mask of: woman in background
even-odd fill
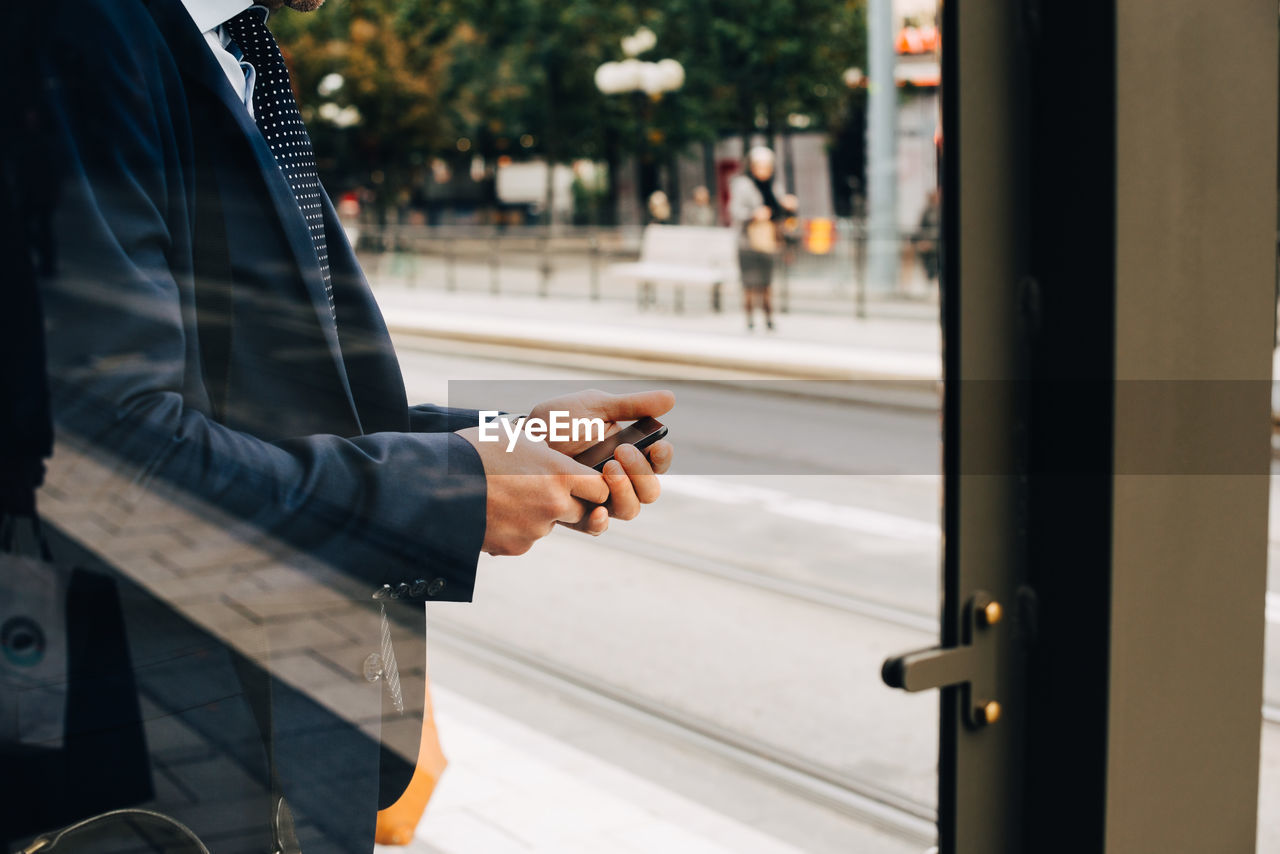
[[[748,330],[754,330],[754,309],[757,302],[761,305],[767,329],[773,330],[771,288],[775,255],[779,248],[778,225],[797,211],[797,199],[791,194],[779,195],[774,186],[775,158],[771,149],[757,146],[748,151],[746,171],[731,181],[728,208],[732,226],[739,231],[739,260]]]

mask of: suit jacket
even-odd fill
[[[60,173],[48,179],[56,251],[42,281],[53,411],[58,431],[145,482],[155,478],[178,487],[289,547],[352,575],[369,592],[405,582],[420,612],[422,599],[469,601],[484,533],[486,497],[482,464],[470,444],[451,432],[476,423],[475,411],[409,405],[387,330],[329,199],[323,201],[336,321],[330,316],[319,265],[302,215],[267,145],[179,0],[58,0],[43,61],[50,110],[49,158]],[[144,714],[156,697],[181,697],[188,730],[243,745],[245,727],[271,728],[275,744],[270,782],[257,773],[254,786],[283,788],[300,822],[321,828],[306,850],[370,850],[378,773],[377,744],[278,682],[265,688],[235,661],[204,677],[183,669],[144,679]],[[127,627],[136,652],[138,636],[162,651],[167,641],[158,621],[149,617]],[[263,692],[270,692],[273,721],[262,720]],[[239,703],[216,699],[228,696],[234,683],[242,686]]]
[[[323,199],[336,322],[330,317],[319,265],[302,215],[275,158],[178,0],[63,0],[50,54],[59,164],[65,169],[56,191],[57,274],[44,281],[50,369],[58,425],[152,476],[170,480],[309,554],[367,578],[371,587],[424,577],[433,600],[469,601],[484,531],[485,495],[482,464],[469,443],[450,432],[476,423],[476,412],[407,405],[402,377],[382,318],[327,196]],[[196,271],[197,227],[215,215],[225,232],[227,282]],[[219,316],[203,317],[201,292],[219,294]]]

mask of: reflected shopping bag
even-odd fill
[[[410,844],[428,803],[447,765],[435,723],[428,678],[424,678],[425,694],[420,741],[417,762],[408,786],[400,797],[390,806],[378,811],[375,840],[378,844],[403,846]]]
[[[152,797],[152,790],[118,591],[111,578],[55,560],[36,517],[0,519],[0,768],[0,844]]]
[[[749,247],[753,251],[771,255],[776,254],[779,248],[778,232],[775,223],[769,220],[752,220],[746,224],[746,234]]]
[[[15,548],[16,520],[8,516],[0,526],[0,743],[6,746],[56,749],[61,747],[65,720],[67,685],[67,643],[66,602],[69,574],[56,565],[37,518],[29,519],[34,543],[29,549]]]

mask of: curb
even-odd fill
[[[713,352],[639,346],[632,342],[612,342],[601,340],[567,340],[511,330],[488,331],[445,325],[411,324],[400,322],[389,324],[390,332],[400,336],[458,342],[590,357],[605,357],[649,364],[723,370],[758,376],[762,379],[781,379],[823,381],[860,381],[917,387],[924,383],[937,383],[939,378],[929,372],[918,370],[910,373],[872,365],[860,366],[780,358],[780,352],[728,355]]]
[[[940,381],[872,371],[857,372],[841,366],[782,366],[762,360],[710,358],[703,355],[605,344],[551,340],[544,336],[503,334],[476,330],[425,328],[419,325],[393,323],[388,326],[400,347],[457,354],[461,344],[462,355],[504,360],[513,360],[614,375],[643,377],[650,380],[738,387],[771,395],[864,406],[914,413],[937,413],[940,406]],[[697,376],[685,375],[697,368]]]

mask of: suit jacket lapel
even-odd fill
[[[307,225],[287,180],[281,171],[269,146],[243,104],[229,86],[224,72],[210,52],[204,37],[195,27],[180,0],[151,0],[149,8],[187,82],[201,85],[212,93],[244,137],[259,168],[308,292],[318,322],[327,341],[342,386],[352,406],[352,413],[358,425],[359,419],[340,348],[335,323],[330,311],[319,264]]]

